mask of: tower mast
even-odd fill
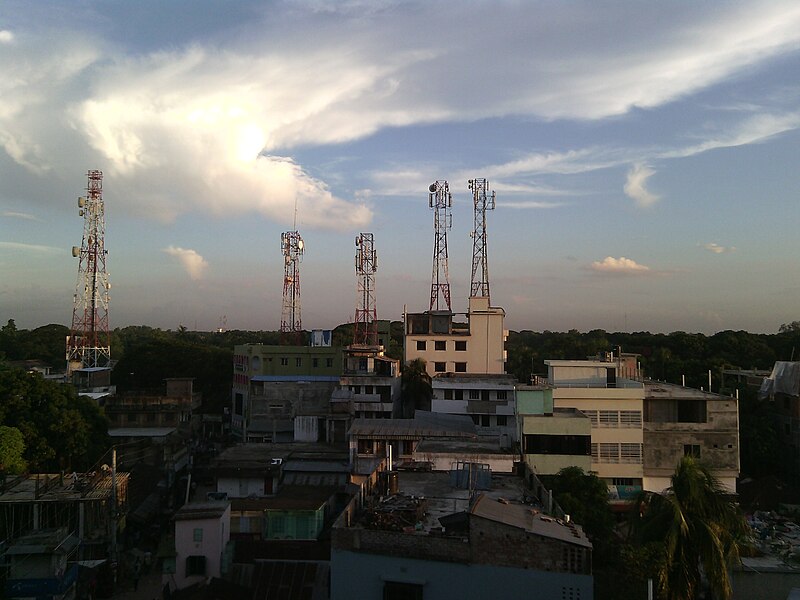
[[[429,207],[434,210],[434,230],[435,236],[430,303],[430,310],[440,310],[439,299],[440,293],[448,311],[452,311],[451,303],[448,264],[447,231],[452,226],[452,215],[448,212],[452,205],[452,199],[447,180],[438,180],[429,186]]]
[[[377,269],[377,255],[374,249],[374,237],[372,233],[360,233],[355,242],[356,247],[355,268],[357,279],[357,304],[355,313],[354,334],[353,343],[373,346],[377,345],[378,340],[377,329],[377,315],[375,291],[375,273]]]
[[[304,251],[304,243],[298,230],[281,233],[281,246],[284,257],[284,272],[283,295],[280,335],[281,344],[298,345],[302,344],[302,331],[300,289],[300,271],[299,267]]]
[[[72,247],[72,256],[79,258],[78,277],[74,296],[72,324],[66,347],[67,374],[78,368],[97,367],[109,367],[111,362],[110,340],[108,315],[110,285],[106,268],[106,251],[104,243],[105,224],[102,191],[103,173],[99,170],[89,170],[88,175],[87,196],[78,199],[79,214],[84,217],[84,228],[81,246]]]
[[[486,211],[495,209],[495,192],[491,191],[491,195],[487,195],[488,187],[488,180],[476,178],[468,181],[469,189],[473,192],[474,212],[474,227],[471,233],[473,240],[472,272],[471,276],[470,297],[476,296],[490,298],[488,270],[486,217]]]

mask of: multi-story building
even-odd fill
[[[553,388],[547,385],[519,385],[516,389],[516,403],[518,435],[522,457],[526,468],[535,475],[554,475],[564,468],[576,466],[588,472],[592,469],[591,441],[591,422],[582,412],[573,408],[554,408]]]
[[[328,415],[331,395],[338,385],[342,369],[342,351],[340,347],[322,346],[274,346],[258,344],[245,344],[235,346],[231,420],[231,433],[241,440],[259,442],[291,441],[295,439],[295,419],[302,417],[305,435],[313,435],[306,428],[312,427]],[[325,425],[317,434],[322,437]]]
[[[699,458],[710,468],[712,473],[729,492],[736,493],[736,482],[740,468],[738,402],[736,398],[666,383],[646,380],[645,385],[643,440],[643,463],[644,489],[660,492],[671,484],[670,480],[681,457],[688,455]]]
[[[79,566],[77,562],[79,539],[68,532],[66,527],[32,531],[9,543],[2,553],[7,571],[5,581],[5,598],[28,599],[48,598],[60,600],[75,597]]]
[[[339,382],[339,387],[333,393],[331,399],[331,410],[336,413],[344,413],[354,418],[391,418],[395,410],[399,409],[399,402],[401,383],[399,361],[385,356],[382,346],[353,345],[343,349],[343,367]]]
[[[187,431],[197,431],[200,421],[199,410],[202,400],[201,393],[193,391],[193,378],[180,377],[182,378],[167,378],[165,392],[147,391],[131,391],[116,395],[108,399],[105,406],[105,412],[112,428],[139,428],[168,427],[181,428]]]
[[[514,407],[514,389],[516,381],[513,376],[500,374],[456,373],[442,373],[432,378],[432,391],[431,412],[470,416],[478,429],[478,434],[499,436],[508,448],[517,439],[516,422]]]
[[[405,314],[404,345],[404,358],[406,363],[420,357],[426,361],[428,373],[432,377],[440,373],[461,373],[504,374],[506,357],[505,342],[508,333],[504,328],[505,311],[501,308],[490,306],[488,297],[471,297],[465,323],[454,319],[458,314],[447,311],[431,311]]]
[[[607,483],[612,494],[623,500],[632,497],[643,489],[643,431],[644,385],[639,381],[618,376],[619,361],[581,360],[545,360],[548,370],[547,383],[552,386],[553,402],[555,408],[572,408],[580,410],[591,421],[591,470]]]

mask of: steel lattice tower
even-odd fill
[[[360,233],[355,242],[356,247],[355,268],[357,279],[357,304],[355,316],[353,343],[374,346],[378,343],[376,297],[375,292],[375,273],[377,269],[377,255],[374,249],[374,237],[372,233]]]
[[[300,288],[300,273],[299,264],[304,253],[304,243],[298,231],[288,231],[281,234],[281,246],[285,262],[284,275],[282,310],[280,332],[281,344],[301,345],[303,337],[301,315]]]
[[[104,215],[104,204],[102,194],[103,171],[89,170],[88,175],[87,196],[78,199],[79,214],[84,217],[84,229],[81,247],[74,246],[72,250],[73,256],[79,258],[78,277],[74,299],[72,324],[66,347],[67,372],[71,373],[75,368],[100,367],[109,367],[111,362],[109,326],[108,314],[110,285],[106,268],[106,251],[104,243],[105,222]]]
[[[474,179],[468,181],[469,189],[473,191],[474,211],[474,227],[471,235],[473,239],[473,249],[470,297],[490,297],[488,268],[486,220],[486,211],[495,209],[495,194],[494,190],[487,197],[488,183],[487,179]]]
[[[451,303],[448,264],[447,231],[452,226],[452,218],[449,210],[452,206],[452,199],[447,181],[443,180],[438,180],[429,186],[429,205],[434,211],[434,222],[435,242],[434,247],[430,306],[429,310],[440,310],[439,298],[440,292],[448,311],[452,311]]]

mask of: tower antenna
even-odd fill
[[[374,237],[372,233],[360,233],[355,240],[356,249],[355,262],[355,268],[357,279],[357,303],[355,315],[353,343],[374,346],[378,344],[377,323],[377,315],[375,291],[375,273],[377,269],[377,255],[374,249]]]
[[[438,180],[429,186],[429,207],[434,209],[434,230],[435,236],[430,303],[430,310],[440,310],[439,297],[441,295],[448,311],[452,311],[451,303],[448,267],[447,232],[452,227],[452,216],[449,211],[452,206],[452,199],[447,180]]]
[[[284,257],[284,276],[282,310],[280,332],[280,344],[301,345],[303,336],[301,316],[300,281],[300,271],[299,266],[304,253],[304,243],[298,231],[296,230],[281,233],[281,246]]]
[[[110,340],[108,315],[110,285],[106,268],[107,251],[104,244],[105,224],[102,192],[103,172],[91,169],[88,173],[87,196],[78,198],[79,215],[84,218],[84,228],[81,246],[72,246],[72,256],[79,258],[78,277],[73,302],[73,314],[71,330],[66,343],[67,374],[78,368],[109,367],[111,362]]]
[[[495,191],[488,195],[488,180],[476,178],[468,181],[469,189],[473,192],[474,214],[474,226],[471,235],[473,239],[473,252],[470,297],[490,297],[488,268],[486,220],[486,211],[495,209]]]

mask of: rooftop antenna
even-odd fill
[[[67,375],[79,368],[110,367],[111,357],[108,313],[111,287],[106,268],[106,251],[104,243],[105,224],[102,191],[103,172],[99,170],[89,170],[88,175],[87,196],[78,198],[79,215],[84,218],[84,228],[81,246],[72,246],[72,255],[79,259],[78,276],[73,302],[73,314],[71,330],[66,342]]]
[[[452,312],[448,268],[447,232],[452,227],[452,216],[449,211],[452,206],[452,197],[449,190],[449,186],[447,180],[438,180],[429,186],[429,207],[434,209],[434,228],[435,236],[430,303],[429,311],[440,310],[439,298],[440,294],[448,311]]]
[[[474,214],[474,226],[471,235],[473,239],[473,249],[470,297],[483,297],[490,298],[487,249],[486,211],[495,209],[495,191],[487,195],[488,183],[486,179],[477,178],[468,180],[468,187],[473,192]]]
[[[299,266],[304,253],[304,242],[296,228],[297,210],[297,200],[295,197],[295,207],[293,225],[293,230],[281,234],[281,246],[284,257],[284,276],[282,310],[280,332],[280,343],[290,345],[301,345],[303,336],[301,316],[300,287],[300,271]]]
[[[355,262],[355,268],[357,279],[357,304],[355,314],[353,343],[374,346],[378,343],[376,300],[375,293],[375,273],[377,269],[377,256],[374,246],[374,237],[372,233],[360,233],[355,240],[356,249]]]

